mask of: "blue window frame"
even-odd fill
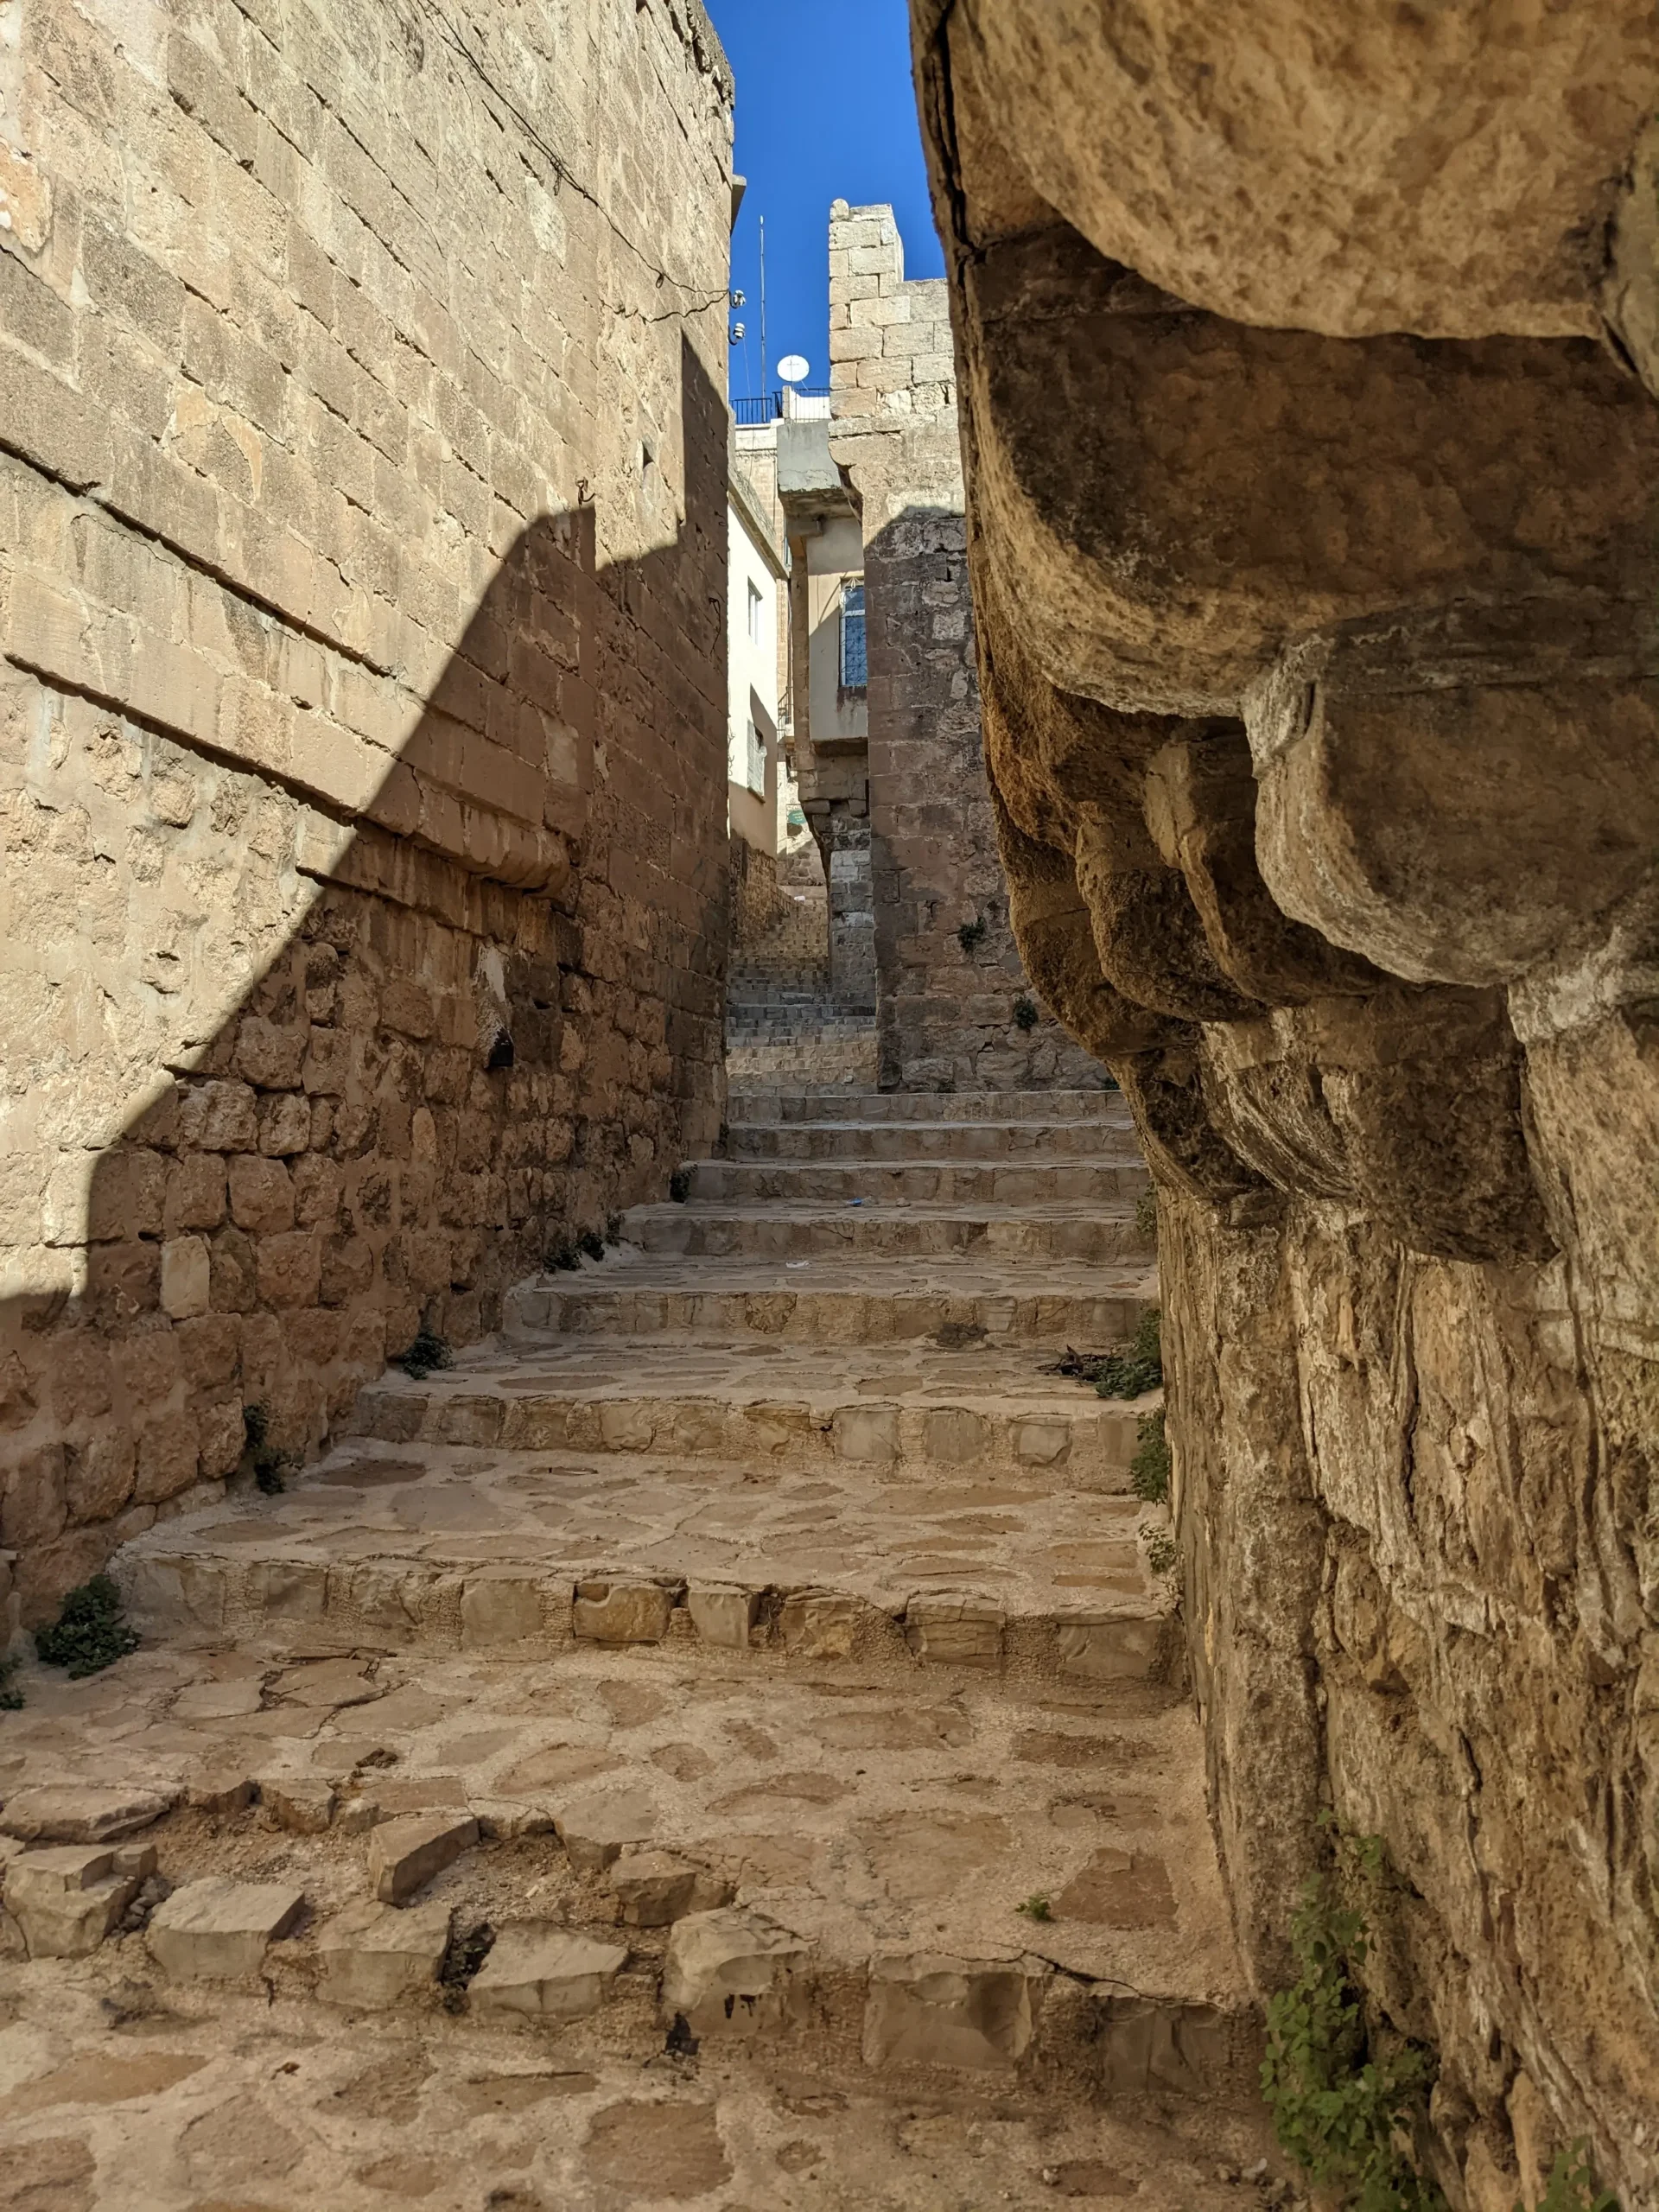
[[[842,583],[841,596],[840,684],[842,690],[864,690],[868,683],[868,661],[864,582],[849,581]]]

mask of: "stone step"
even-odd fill
[[[1057,1353],[1069,1344],[1091,1351],[1127,1341],[1156,1294],[1155,1274],[1147,1263],[997,1259],[976,1252],[898,1261],[839,1256],[798,1260],[658,1258],[626,1249],[599,1263],[530,1278],[507,1294],[504,1319],[506,1331],[639,1338],[674,1333],[739,1343],[760,1338],[788,1344],[867,1345],[931,1341],[937,1345],[1028,1343]]]
[[[880,1161],[854,1156],[830,1161],[706,1160],[690,1164],[691,1202],[753,1204],[770,1201],[792,1207],[805,1202],[845,1203],[855,1197],[884,1205],[909,1202],[960,1206],[982,1205],[1042,1207],[1134,1200],[1150,1183],[1139,1159],[1079,1155],[1058,1160]]]
[[[729,1155],[735,1160],[948,1160],[967,1162],[1011,1160],[1058,1166],[1076,1160],[1103,1160],[1142,1167],[1142,1157],[1127,1116],[1121,1122],[870,1122],[833,1120],[814,1122],[764,1122],[741,1117],[728,1123]]]
[[[734,1105],[730,1120],[776,1124],[850,1121],[870,1122],[1032,1122],[1049,1123],[1096,1121],[1128,1127],[1127,1110],[1116,1090],[922,1093],[867,1090],[851,1093],[804,1086],[788,1096]]]
[[[874,1083],[877,1065],[877,1046],[874,1024],[856,1034],[803,1042],[779,1043],[730,1041],[726,1052],[729,1111],[741,1109],[738,1103],[747,1096],[793,1097],[808,1081],[817,1084],[844,1084],[850,1088],[862,1088]]]
[[[1154,2091],[1154,2096],[1058,2098],[1046,2069],[1055,2020],[1046,1999],[1032,2059],[1000,2071],[988,2113],[984,2075],[862,2064],[859,2049],[750,2050],[741,2067],[664,2056],[664,2030],[641,1996],[639,2045],[618,2051],[605,2037],[645,1975],[630,1962],[594,2018],[551,2030],[430,2010],[430,1993],[393,2014],[354,2012],[258,1986],[175,1983],[143,2025],[140,2052],[112,2049],[104,1982],[126,1966],[130,1992],[155,1972],[140,1935],[67,1970],[67,1989],[32,1975],[16,1999],[14,2043],[26,2045],[0,2126],[0,2163],[32,2206],[68,2209],[94,2201],[59,2179],[92,2159],[79,2139],[41,2135],[41,2101],[59,2106],[83,2083],[143,2097],[91,2116],[119,2171],[135,2171],[152,2144],[159,2164],[182,2145],[194,2183],[223,2183],[216,2196],[165,2201],[248,2204],[247,2169],[280,2151],[282,2188],[264,2180],[257,2202],[287,2206],[554,2207],[610,2211],[696,2196],[698,2205],[994,2206],[1001,2212],[1052,2212],[1056,2196],[1132,2196],[1145,2212],[1244,2212],[1262,2201],[1224,2176],[1278,2166],[1258,2098],[1227,2088],[1205,2015],[1141,2008],[1128,1996],[1090,2005],[1100,2059],[1082,2068],[1084,2083]],[[324,1939],[302,1931],[272,1946],[268,1967],[297,1982],[320,1957]],[[203,2037],[210,2042],[217,2108],[203,2109]],[[273,2039],[281,2034],[304,2061],[274,2063]],[[741,2196],[716,2192],[734,2177]]]
[[[173,1888],[144,1929],[105,1939],[111,1971],[167,1985],[170,2006],[216,2019],[234,1988],[258,1996],[269,2025],[348,2006],[371,2035],[376,2014],[437,2024],[446,1962],[452,2037],[489,2026],[543,2039],[516,2045],[531,2063],[575,2069],[607,2052],[650,2058],[672,2028],[680,2049],[731,2068],[809,2063],[817,2080],[995,2080],[1098,2098],[1147,2091],[1219,2099],[1246,2088],[1257,2041],[1234,1954],[1202,1799],[1202,1755],[1192,1713],[1167,1691],[992,1681],[969,1669],[899,1679],[852,1662],[814,1675],[728,1653],[704,1669],[673,1646],[620,1655],[590,1643],[539,1667],[506,1656],[322,1651],[307,1630],[292,1645],[225,1637],[141,1653],[79,1686],[23,1677],[35,1721],[10,1778],[0,1824],[36,1840],[7,1851],[9,1898],[73,1882],[73,1847],[40,1839],[40,1803],[147,1796],[152,1816],[121,1845]]]
[[[1156,1401],[1103,1401],[1087,1386],[1046,1373],[1043,1355],[1000,1351],[983,1342],[947,1351],[932,1344],[863,1348],[853,1357],[832,1347],[750,1338],[747,1346],[660,1337],[632,1341],[599,1335],[518,1342],[499,1359],[470,1355],[461,1365],[415,1382],[393,1373],[364,1388],[340,1432],[392,1444],[442,1444],[496,1450],[670,1454],[683,1459],[728,1459],[750,1468],[757,1483],[786,1469],[843,1478],[851,1468],[887,1483],[1014,1478],[1030,1490],[1060,1487],[1098,1493],[1124,1492],[1141,1418]]]
[[[669,1203],[633,1208],[624,1216],[624,1237],[647,1255],[790,1260],[828,1257],[980,1255],[989,1259],[1109,1262],[1151,1250],[1128,1199],[1116,1198],[1087,1210],[1073,1205],[931,1205],[920,1200],[893,1204],[857,1200],[836,1205]]]
[[[970,1669],[977,1677],[1094,1683],[1109,1702],[1116,1686],[1163,1681],[1176,1665],[1179,1643],[1171,1586],[1147,1565],[1141,1529],[1164,1519],[1132,1497],[1060,1487],[1043,1465],[1009,1476],[957,1466],[923,1491],[893,1478],[891,1461],[855,1453],[897,1441],[878,1421],[804,1467],[715,1457],[707,1434],[671,1458],[607,1446],[582,1454],[537,1443],[484,1445],[464,1418],[410,1435],[380,1419],[275,1497],[238,1497],[152,1529],[124,1548],[116,1570],[132,1621],[145,1637],[200,1633],[250,1640],[281,1629],[346,1649],[360,1643],[421,1649],[510,1649],[527,1662],[595,1644],[619,1649],[671,1643],[695,1666],[735,1653],[761,1664],[852,1662],[906,1677],[917,1664]]]

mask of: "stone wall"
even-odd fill
[[[1659,93],[1659,34],[1644,10],[1536,17],[1497,40],[1465,11],[1397,10],[1358,43],[1300,0],[1237,17],[1197,0],[1103,12],[1068,0],[917,0],[918,87],[951,265],[984,726],[1016,938],[1043,995],[1122,1082],[1158,1183],[1170,1427],[1193,1673],[1208,1733],[1212,1807],[1246,1959],[1263,1993],[1288,1979],[1287,1928],[1302,1883],[1328,1850],[1320,1815],[1384,1845],[1364,1974],[1372,2018],[1431,2047],[1439,2073],[1421,2150],[1457,2212],[1536,2204],[1553,2150],[1579,2138],[1627,2207],[1659,2188],[1659,1240],[1653,1233],[1659,1134],[1659,704],[1654,624],[1659,410],[1637,374],[1654,288],[1625,173],[1652,184],[1637,137]]]
[[[281,1450],[315,1448],[360,1382],[424,1325],[461,1343],[495,1325],[502,1292],[562,1231],[659,1189],[682,1149],[710,1143],[721,1117],[719,1017],[727,924],[723,650],[727,421],[722,398],[732,92],[716,41],[696,3],[454,10],[205,0],[168,10],[17,0],[0,57],[0,806],[5,817],[0,1534],[28,1617],[139,1529],[235,1468],[252,1403]]]
[[[1030,995],[1011,929],[985,776],[966,547],[956,384],[945,281],[906,279],[902,242],[889,206],[852,207],[835,202],[829,227],[833,447],[862,496],[868,656],[868,780],[880,1079],[887,1087],[978,1090],[1097,1086],[1099,1070]],[[1039,1014],[1030,1029],[1014,1019],[1022,1001]],[[964,925],[979,935],[965,947],[957,933]]]

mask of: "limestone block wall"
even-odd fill
[[[712,1141],[722,1115],[719,1019],[726,938],[723,330],[732,92],[717,41],[696,4],[357,9],[329,0],[199,0],[168,9],[13,0],[0,51],[0,812],[6,826],[0,1106],[0,1595],[33,1617],[129,1535],[225,1478],[242,1454],[245,1406],[262,1404],[280,1449],[315,1447],[359,1384],[424,1325],[461,1343],[495,1325],[502,1292],[561,1233],[659,1188],[681,1150]]]
[[[1192,1672],[1207,1728],[1212,1810],[1244,1953],[1264,1994],[1289,1979],[1286,1932],[1300,1885],[1327,1850],[1320,1815],[1385,1846],[1364,1974],[1372,2018],[1427,2045],[1439,2069],[1421,2151],[1456,2212],[1538,2203],[1553,2150],[1578,2139],[1627,2207],[1659,2192],[1659,1241],[1653,1233],[1659,1116],[1659,675],[1653,626],[1659,407],[1638,372],[1654,285],[1642,124],[1659,97],[1659,35],[1635,6],[1477,32],[1479,12],[1400,10],[1356,44],[1321,7],[1286,0],[1240,21],[1200,0],[1158,0],[1112,15],[1067,0],[917,0],[918,83],[950,263],[984,733],[1016,940],[1044,998],[1123,1084],[1157,1181],[1169,1414]],[[1541,99],[1565,119],[1546,156],[1512,163]]]
[[[870,888],[874,904],[880,1079],[886,1086],[974,1090],[1097,1086],[1101,1072],[1045,1009],[1028,1030],[1014,1011],[1030,995],[1009,922],[983,762],[948,290],[944,280],[906,280],[902,241],[890,207],[835,203],[830,229],[832,446],[862,495],[868,654]],[[976,943],[964,948],[957,931],[982,924]]]

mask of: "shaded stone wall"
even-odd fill
[[[106,22],[63,0],[22,0],[0,65],[0,798],[8,842],[0,1123],[6,1295],[0,1319],[0,1547],[29,1616],[130,1535],[235,1468],[247,1404],[263,1404],[280,1449],[314,1448],[363,1380],[424,1325],[463,1342],[495,1325],[502,1292],[563,1231],[660,1188],[682,1148],[711,1142],[722,1113],[719,1020],[726,938],[723,316],[729,209],[730,80],[699,8],[426,10],[203,3]]]
[[[965,535],[955,370],[944,280],[906,280],[902,244],[891,208],[834,204],[830,227],[832,448],[862,496],[868,652],[868,779],[880,1079],[887,1087],[971,1089],[1096,1086],[1100,1071],[1045,1011],[1028,1030],[1014,1017],[1028,988],[1012,932],[985,778]],[[976,943],[964,947],[957,932],[982,924]]]
[[[1659,410],[1639,375],[1654,289],[1631,181],[1652,176],[1637,136],[1659,93],[1659,39],[1634,7],[1486,35],[1466,12],[1399,11],[1361,43],[1295,0],[1253,16],[1171,0],[1114,14],[1052,0],[918,0],[918,87],[951,267],[984,728],[1015,937],[1045,999],[1121,1079],[1157,1179],[1171,1433],[1193,1673],[1207,1727],[1212,1807],[1246,1959],[1264,1993],[1289,1979],[1287,1929],[1300,1888],[1325,1851],[1320,1813],[1386,1847],[1365,1977],[1375,2018],[1433,2047],[1440,2068],[1423,2152],[1459,2212],[1537,2202],[1553,2149],[1580,2137],[1626,2205],[1659,2189],[1659,1491],[1658,1152],[1659,706],[1654,623]],[[1536,130],[1541,100],[1562,121],[1539,161],[1510,162]]]

